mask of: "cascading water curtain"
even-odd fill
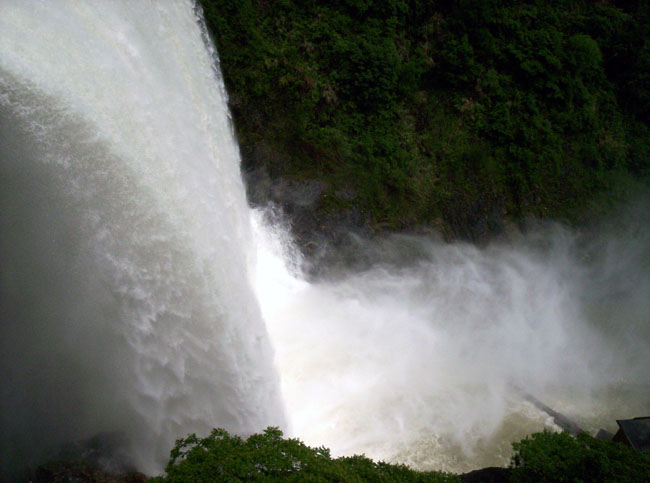
[[[220,427],[242,434],[259,431],[270,425],[285,427],[285,418],[272,351],[250,282],[253,257],[249,213],[239,169],[239,154],[230,127],[224,87],[215,65],[215,58],[193,1],[156,2],[72,1],[25,2],[12,0],[0,2],[0,116],[1,191],[0,240],[1,281],[0,450],[4,475],[17,461],[32,462],[47,448],[107,431],[121,431],[131,444],[128,451],[138,469],[153,474],[161,471],[176,437]]]
[[[558,429],[549,416],[528,401],[525,391],[575,419],[585,430],[612,429],[616,419],[644,415],[650,399],[650,252],[647,201],[629,212],[613,229],[584,235],[550,224],[485,248],[406,235],[359,243],[353,258],[366,260],[362,269],[339,269],[337,278],[313,281],[296,272],[286,231],[248,209],[216,57],[193,1],[46,1],[2,0],[0,12],[0,472],[14,474],[64,443],[118,430],[129,443],[123,450],[137,468],[152,475],[161,472],[175,438],[221,426],[242,435],[277,425],[314,446],[328,445],[335,455],[360,453],[425,469],[460,471],[508,463],[511,442],[545,428]]]

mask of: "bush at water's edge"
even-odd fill
[[[472,482],[507,482],[608,481],[641,483],[650,481],[650,454],[638,452],[620,443],[601,441],[584,434],[575,437],[565,433],[536,433],[514,444],[514,454],[509,468],[486,468],[461,475],[439,472],[417,472],[405,466],[373,461],[363,456],[332,458],[328,449],[323,447],[313,448],[296,439],[284,438],[282,432],[276,428],[268,428],[264,433],[253,435],[246,439],[231,435],[223,429],[215,429],[208,437],[202,438],[192,435],[178,440],[171,452],[165,475],[149,479],[143,474],[128,470],[125,461],[118,461],[110,448],[97,446],[95,438],[85,442],[74,443],[75,451],[62,451],[58,458],[41,465],[20,481],[50,482],[63,481],[86,481],[136,483],[147,481],[158,482],[194,482],[271,480],[359,482],[363,481]]]
[[[166,476],[155,478],[156,482],[179,482],[274,480],[278,479],[298,481],[416,481],[424,482],[485,481],[485,477],[499,478],[489,481],[544,482],[571,481],[593,481],[650,482],[650,455],[636,451],[622,444],[609,441],[601,441],[584,434],[574,437],[566,433],[537,433],[513,445],[515,451],[510,470],[488,471],[484,470],[461,475],[439,472],[417,472],[405,466],[373,461],[363,456],[332,458],[327,448],[310,448],[297,439],[285,439],[278,428],[269,428],[262,434],[255,434],[244,440],[221,429],[215,429],[210,436],[202,439],[193,434],[176,442],[166,469]]]
[[[332,458],[327,448],[310,448],[297,439],[283,438],[282,432],[276,428],[267,428],[263,434],[255,434],[246,439],[231,435],[223,429],[215,429],[207,438],[199,438],[193,434],[184,439],[178,440],[166,468],[166,476],[153,480],[161,482],[186,482],[274,480],[278,479],[296,481],[404,481],[445,482],[460,481],[456,475],[438,472],[416,472],[402,465],[394,465],[381,462],[377,463],[363,456]]]
[[[598,440],[583,433],[574,437],[566,433],[556,433],[544,432],[535,434],[513,445],[515,452],[512,461],[513,469],[510,481],[517,482],[526,482],[530,481],[541,482],[579,481],[590,482],[650,482],[650,453],[637,451],[620,443]]]

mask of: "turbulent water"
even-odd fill
[[[650,407],[650,235],[647,202],[628,209],[617,222],[580,235],[558,226],[545,226],[486,248],[444,243],[430,237],[399,236],[357,244],[353,268],[342,266],[326,279],[308,281],[300,272],[301,261],[281,225],[261,212],[251,212],[246,203],[217,60],[192,2],[47,1],[3,0],[0,9],[0,472],[14,471],[16,461],[32,463],[54,446],[107,431],[121,431],[131,443],[127,451],[141,471],[159,474],[175,438],[219,426],[244,435],[273,424],[313,445],[328,445],[335,454],[361,453],[426,469],[464,470],[508,462],[511,441],[547,427],[557,429],[550,417],[525,400],[523,390],[569,416],[586,430],[615,429],[614,420],[646,414]]]
[[[250,281],[251,248],[250,221],[222,85],[211,49],[191,1],[158,2],[70,1],[24,2],[0,1],[0,94],[2,175],[1,258],[2,270],[0,428],[1,451],[5,465],[58,443],[88,437],[102,431],[122,430],[132,442],[137,466],[147,472],[159,472],[176,438],[192,431],[204,433],[219,425],[242,434],[286,423],[271,348]]]
[[[482,249],[466,244],[448,244],[428,238],[402,235],[360,244],[354,252],[360,269],[308,284],[294,267],[300,265],[282,231],[269,229],[261,212],[255,222],[266,229],[264,242],[259,245],[261,269],[256,290],[276,349],[284,396],[294,431],[311,444],[325,444],[337,454],[365,453],[374,458],[406,463],[416,468],[461,471],[509,463],[512,442],[542,429],[559,430],[552,418],[527,400],[526,392],[567,416],[585,430],[594,433],[601,428],[615,431],[615,420],[647,414],[650,407],[650,232],[647,223],[649,203],[629,207],[613,225],[579,235],[557,225],[538,226],[528,234]]]

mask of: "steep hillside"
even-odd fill
[[[531,215],[575,222],[606,210],[635,181],[649,180],[650,42],[644,32],[650,31],[648,2],[530,1],[514,5],[510,2],[469,0],[435,2],[395,0],[382,2],[335,0],[296,2],[288,0],[243,0],[236,4],[221,0],[202,0],[206,20],[217,44],[246,171],[253,172],[252,185],[260,185],[252,201],[274,196],[291,209],[307,204],[315,217],[311,225],[328,229],[333,216],[373,230],[434,226],[450,237],[481,240],[501,231],[505,220],[517,221]],[[267,188],[279,179],[304,189],[312,179],[320,183],[308,203],[291,203],[296,194]]]

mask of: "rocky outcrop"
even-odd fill
[[[356,207],[337,206],[333,208],[327,204],[331,201],[340,205],[340,201],[352,200],[356,195],[353,190],[337,189],[334,193],[328,183],[320,180],[300,180],[284,177],[271,177],[265,167],[253,170],[245,171],[244,175],[249,203],[253,206],[273,206],[279,209],[288,222],[291,233],[298,248],[309,260],[321,260],[328,257],[332,251],[337,251],[351,243],[354,237],[370,237],[373,233],[369,218]],[[336,200],[330,200],[333,196]]]
[[[511,468],[493,467],[488,467],[459,475],[460,480],[466,483],[507,483],[510,478]]]
[[[35,483],[53,483],[79,481],[85,481],[101,483],[138,483],[147,481],[148,477],[136,470],[129,453],[129,446],[124,436],[118,432],[99,433],[91,438],[86,440],[71,442],[63,444],[44,458],[45,462],[28,471],[20,481],[31,481]]]

